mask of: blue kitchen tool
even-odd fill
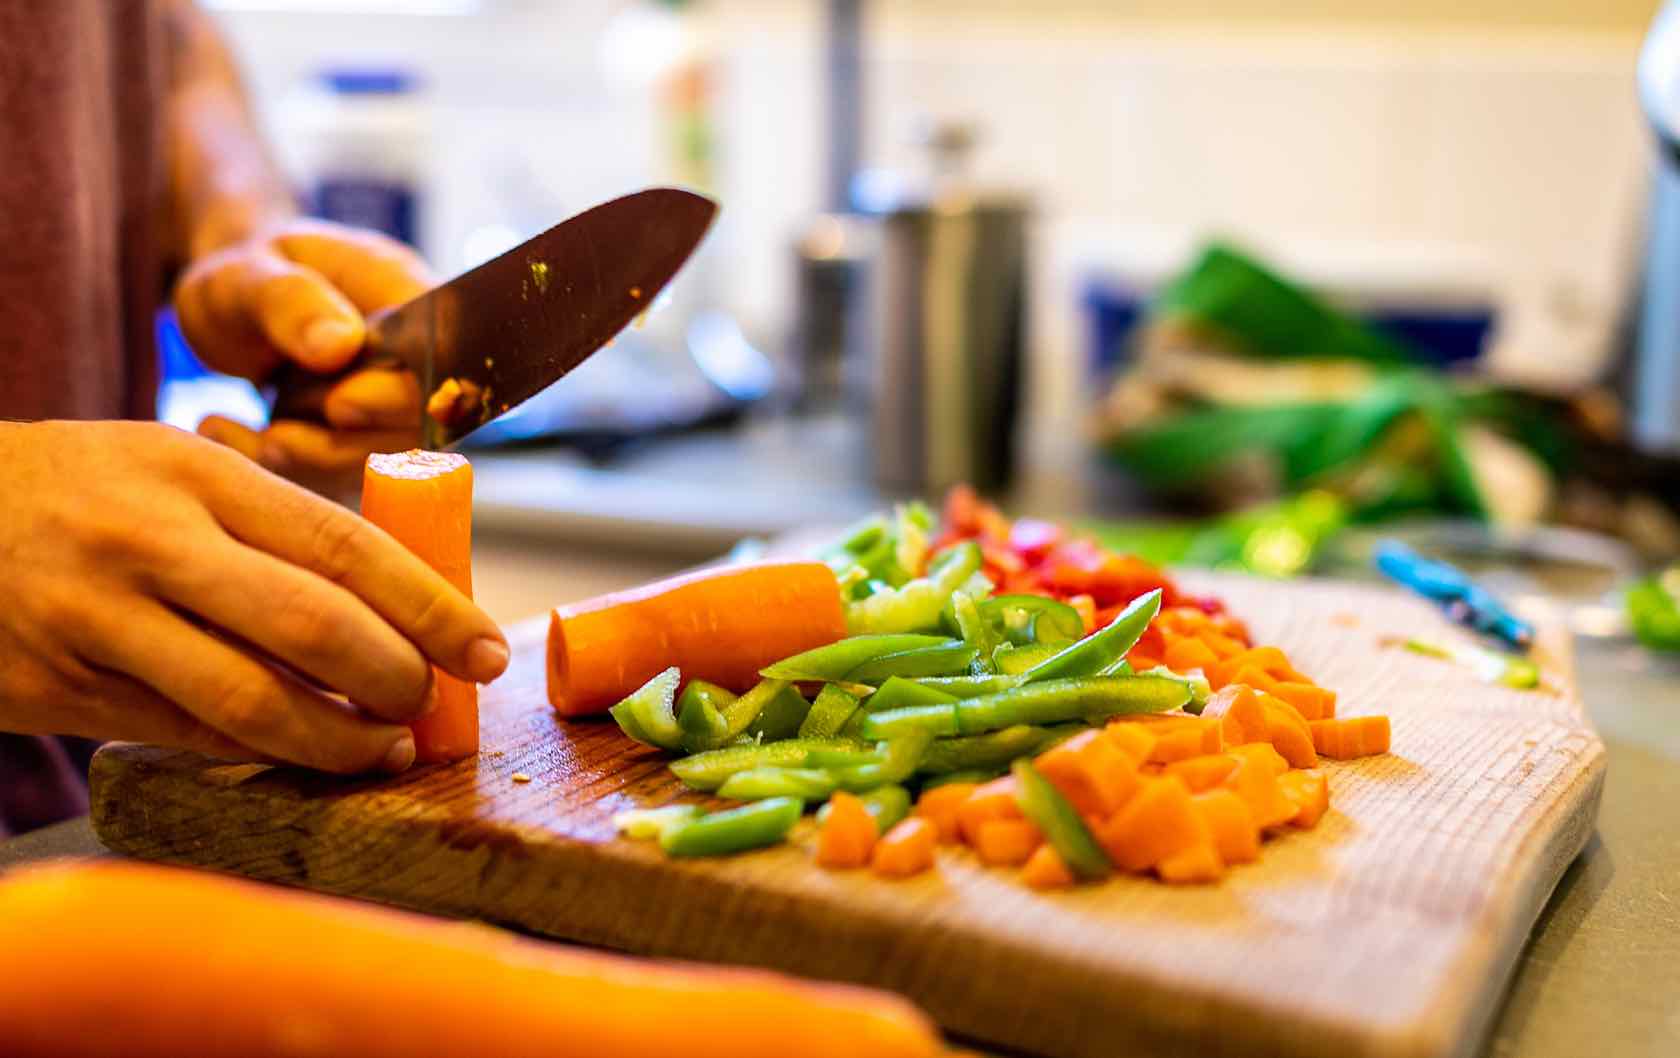
[[[1466,574],[1450,564],[1424,557],[1396,540],[1385,540],[1378,544],[1374,556],[1377,567],[1388,577],[1439,603],[1450,618],[1480,632],[1494,636],[1517,648],[1525,648],[1533,641],[1534,631],[1532,625],[1511,613],[1500,601],[1470,580]]]

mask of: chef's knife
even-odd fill
[[[404,304],[369,316],[366,351],[349,371],[383,364],[405,366],[419,378],[422,398],[422,444],[431,449],[444,448],[550,386],[602,347],[648,307],[701,241],[718,209],[712,200],[680,189],[655,188],[628,195],[592,208]],[[274,418],[319,417],[320,400],[334,379],[292,373],[280,382]]]

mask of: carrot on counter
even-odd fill
[[[472,596],[471,555],[472,467],[458,454],[413,450],[404,453],[370,455],[364,468],[361,515],[391,535],[466,595]],[[434,669],[434,705],[412,725],[418,763],[458,760],[478,752],[478,686]]]
[[[985,822],[998,819],[1012,820],[1024,818],[1018,802],[1018,786],[1013,775],[1007,775],[978,786],[957,806],[956,813],[959,832],[965,843],[971,846],[977,844],[979,827]]]
[[[1343,760],[1364,756],[1388,753],[1391,742],[1390,719],[1385,715],[1366,716],[1318,720],[1309,723],[1312,741],[1318,753],[1332,759]]]
[[[1327,778],[1321,770],[1292,770],[1279,778],[1280,789],[1288,800],[1297,807],[1297,814],[1289,821],[1292,825],[1305,829],[1311,829],[1328,810],[1329,806]]]
[[[995,819],[984,822],[978,827],[975,849],[978,860],[989,866],[1018,866],[1027,861],[1044,839],[1036,825],[1026,819],[1016,820]]]
[[[1225,786],[1245,802],[1256,826],[1261,829],[1282,825],[1293,819],[1299,808],[1284,794],[1280,784],[1280,776],[1288,772],[1287,765],[1270,745],[1256,744],[1237,748],[1232,752],[1240,758],[1239,766],[1225,782]]]
[[[1037,889],[1047,889],[1068,887],[1074,883],[1074,876],[1051,844],[1041,844],[1032,854],[1022,868],[1021,879],[1029,887]]]
[[[1224,874],[1224,864],[1211,841],[1203,841],[1192,845],[1162,860],[1156,867],[1158,877],[1169,883],[1204,883],[1216,881]]]
[[[840,791],[832,795],[828,803],[828,813],[820,828],[815,858],[819,865],[834,869],[857,868],[868,864],[878,838],[876,823],[861,799],[851,793]]]
[[[840,589],[832,569],[820,562],[769,562],[701,571],[553,610],[548,637],[547,685],[550,702],[564,716],[603,712],[667,667],[678,666],[686,680],[700,679],[740,692],[758,682],[758,670],[776,661],[846,636]]]
[[[919,873],[932,867],[938,839],[937,829],[931,821],[923,817],[911,816],[900,821],[876,843],[871,859],[871,869],[875,874],[887,877],[905,877]]]
[[[1244,684],[1228,684],[1210,697],[1201,715],[1204,719],[1213,718],[1220,720],[1223,742],[1227,747],[1266,742],[1269,738],[1267,717],[1255,691]]]
[[[1293,706],[1306,721],[1315,721],[1335,717],[1336,692],[1309,683],[1275,682],[1269,693]]]
[[[653,962],[545,944],[473,923],[451,922],[181,869],[118,862],[25,867],[0,878],[0,1027],[7,1055],[72,1058],[278,1058],[303,1054],[393,1058],[466,1058],[481,1055],[521,1055],[527,1058],[662,1057],[679,1052],[689,1058],[934,1058],[943,1046],[931,1022],[898,997],[852,986],[806,983],[766,972]]]
[[[1268,740],[1292,768],[1312,768],[1318,763],[1311,731],[1307,723],[1292,706],[1270,695],[1262,693],[1259,698],[1266,715]]]
[[[1033,764],[1041,775],[1054,786],[1081,816],[1107,816],[1120,809],[1136,790],[1138,783],[1136,764],[1105,732],[1093,729],[1081,733],[1038,756]]]
[[[1215,848],[1226,864],[1248,863],[1258,858],[1260,843],[1260,831],[1246,802],[1230,789],[1214,789],[1193,796],[1192,800],[1195,808],[1209,827]]]
[[[1167,764],[1164,769],[1163,774],[1178,777],[1193,793],[1213,789],[1225,781],[1238,765],[1238,758],[1224,753],[1216,753],[1194,756]]]
[[[1198,843],[1211,844],[1211,835],[1206,824],[1194,810],[1187,787],[1175,777],[1149,778],[1124,809],[1094,826],[1094,836],[1116,866],[1129,871],[1146,870],[1175,854]]]
[[[955,782],[945,784],[926,791],[918,799],[913,814],[928,819],[935,824],[939,840],[943,843],[951,843],[960,839],[958,808],[977,789],[978,783]]]

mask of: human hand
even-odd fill
[[[197,260],[182,277],[173,296],[183,334],[202,360],[213,369],[262,383],[286,362],[322,375],[339,371],[354,360],[366,341],[365,315],[412,299],[432,284],[427,267],[411,249],[380,234],[321,221],[288,219]],[[369,369],[353,373],[327,390],[323,423],[280,419],[261,432],[220,416],[206,418],[199,432],[278,472],[326,493],[344,493],[356,482],[367,454],[403,450],[418,444],[420,416],[419,386],[411,373],[392,369]]]
[[[506,639],[486,614],[382,530],[338,506],[268,473],[225,448],[165,426],[129,422],[0,424],[0,488],[7,516],[0,518],[0,582],[7,586],[0,627],[0,730],[159,742],[231,759],[291,761],[330,772],[401,771],[413,763],[414,743],[407,726],[429,702],[433,663],[461,678],[487,682],[506,669]]]

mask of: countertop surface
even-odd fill
[[[1667,1058],[1680,1054],[1680,660],[1654,657],[1624,642],[1582,640],[1577,647],[1578,676],[1587,706],[1608,747],[1608,775],[1596,834],[1560,883],[1534,928],[1490,1037],[1473,1052],[1493,1058]],[[594,476],[586,467],[554,472],[528,456],[528,473],[514,460],[497,487],[501,509],[481,520],[474,572],[478,598],[498,621],[510,622],[563,602],[639,583],[689,565],[724,537],[841,519],[874,501],[867,489],[853,489],[817,505],[797,502],[799,495],[821,495],[821,488],[789,493],[772,471],[766,471],[752,500],[732,501],[727,488],[713,491],[711,505],[746,515],[717,519],[709,534],[668,547],[674,539],[611,510],[599,516],[567,508],[560,500],[522,510],[507,501],[521,486],[558,473],[583,481]],[[102,854],[85,818],[0,843],[0,869],[43,858]],[[688,481],[715,486],[730,461],[702,453],[702,459],[722,459]],[[615,503],[648,505],[650,498],[621,482]],[[706,506],[705,496],[691,489],[683,504]]]

